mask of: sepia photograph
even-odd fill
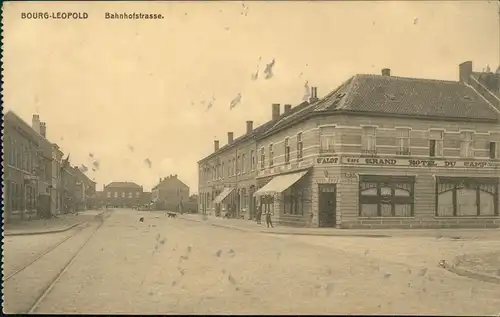
[[[447,1],[6,1],[2,3],[2,264],[2,309],[4,314],[261,315],[369,315],[500,316],[500,0]]]

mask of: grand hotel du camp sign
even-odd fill
[[[421,168],[447,168],[454,169],[452,168],[473,169],[498,169],[500,165],[500,161],[484,160],[469,160],[459,159],[455,160],[438,158],[434,159],[424,159],[422,160],[418,159],[396,158],[383,158],[347,156],[327,156],[315,158],[315,165],[350,165],[373,166],[389,166],[398,167]]]

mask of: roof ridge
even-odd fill
[[[352,77],[357,77],[355,76],[363,77],[370,77],[377,78],[392,79],[405,80],[412,81],[431,82],[442,83],[455,84],[459,84],[460,82],[459,81],[447,80],[440,79],[424,78],[411,77],[399,76],[392,76],[394,75],[387,76],[375,74],[367,74],[361,73],[356,75]]]

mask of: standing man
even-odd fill
[[[256,220],[257,224],[261,224],[262,212],[262,205],[259,205],[257,208]]]

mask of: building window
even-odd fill
[[[429,145],[429,156],[432,157],[442,157],[444,148],[443,147],[444,132],[442,131],[432,131],[430,132]]]
[[[114,197],[117,198],[118,198],[118,192],[114,192]]]
[[[326,128],[320,128],[320,153],[334,153],[335,151],[335,132],[334,127],[328,127]]]
[[[363,127],[362,139],[362,143],[363,149],[366,152],[370,152],[371,153],[376,152],[376,128],[374,127]]]
[[[397,155],[410,155],[410,144],[411,140],[410,136],[411,132],[410,129],[404,128],[406,129],[397,129],[398,141],[398,150]]]
[[[498,179],[490,178],[472,178],[450,177],[438,177],[436,180],[436,216],[442,217],[481,216],[498,216]]]
[[[497,142],[489,142],[489,157],[490,159],[494,159],[498,158]]]
[[[128,198],[131,198],[129,199],[133,198],[133,196],[132,192],[129,192],[128,194]]]
[[[303,194],[302,190],[296,190],[294,186],[291,187],[284,192],[284,214],[289,215],[298,215],[302,216],[304,211],[303,204],[304,199],[303,198]]]
[[[301,161],[303,158],[303,146],[302,133],[298,133],[297,136],[297,161]]]
[[[359,215],[362,217],[413,217],[414,213],[414,186],[415,178],[404,176],[388,176],[360,175],[359,194]]]
[[[238,176],[242,171],[241,160],[241,156],[239,155],[237,157],[237,161],[236,166]]]
[[[285,158],[285,164],[289,164],[290,162],[290,149],[289,140],[287,137],[284,142]]]
[[[270,144],[269,147],[269,167],[272,167],[274,164],[274,155],[273,144]]]
[[[140,192],[136,192],[136,198],[140,198],[140,194],[142,194]]]
[[[124,198],[126,197],[125,192],[122,192],[121,197]]]
[[[261,196],[260,201],[262,213],[264,216],[266,213],[270,213],[272,215],[274,215],[274,196],[268,195],[264,195],[266,196]]]
[[[254,171],[255,169],[255,157],[254,150],[251,150],[250,153],[250,167],[251,171]]]
[[[107,197],[110,198],[111,198],[111,192],[107,192]]]
[[[246,155],[244,154],[242,154],[241,159],[241,163],[242,173],[246,173]]]
[[[233,164],[233,176],[235,176],[237,172],[236,159],[237,158],[233,158],[232,160]]]
[[[261,169],[264,169],[265,167],[265,151],[263,147],[261,149],[260,161],[260,165]]]
[[[461,157],[466,158],[470,158],[474,156],[473,141],[473,134],[474,133],[466,131],[468,132],[462,132],[461,134],[462,138],[461,143],[460,152]]]

